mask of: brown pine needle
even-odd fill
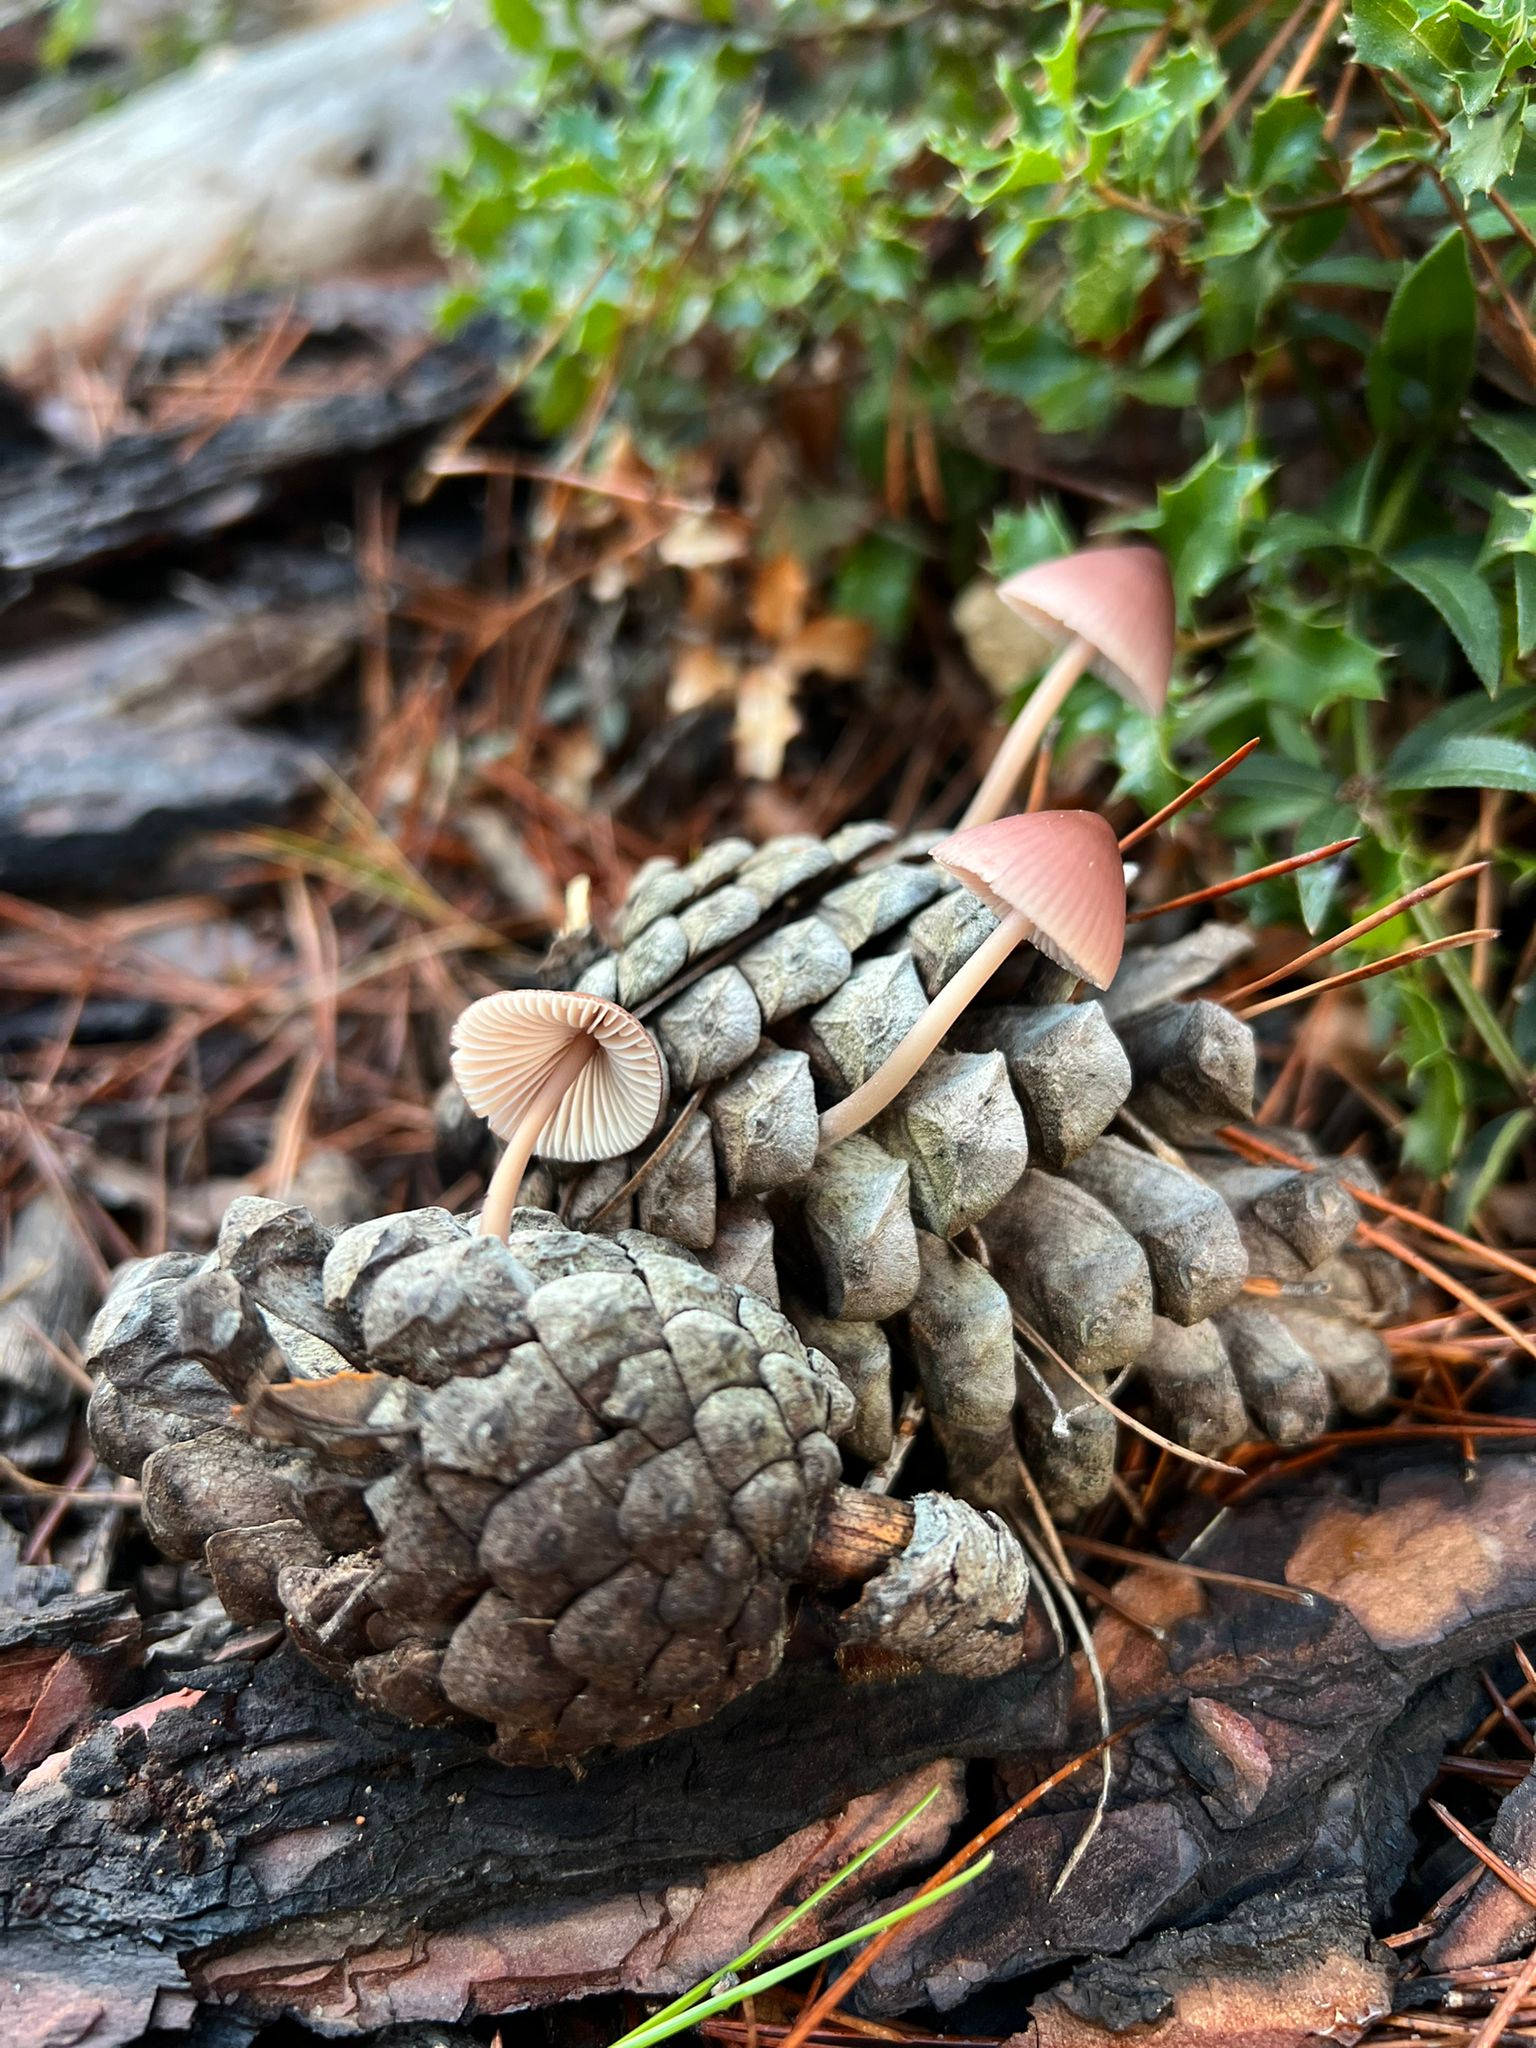
[[[1015,1311],[1013,1318],[1015,1328],[1026,1344],[1048,1356],[1088,1398],[1108,1412],[1118,1423],[1144,1438],[1162,1451],[1193,1465],[1228,1476],[1242,1476],[1240,1468],[1189,1449],[1162,1435],[1151,1426],[1117,1405],[1107,1394],[1097,1389],[1082,1375],[1025,1319]]]
[[[1466,1256],[1536,1287],[1536,1268],[1497,1248],[1482,1244],[1434,1218],[1412,1210],[1347,1178],[1340,1183],[1359,1204],[1455,1247]],[[1301,1157],[1240,1127],[1226,1126],[1218,1134],[1235,1149],[1248,1150],[1269,1161],[1301,1171],[1318,1171],[1318,1162]],[[1397,1334],[1407,1335],[1429,1325],[1412,1325]]]
[[[1428,1803],[1431,1809],[1464,1846],[1524,1903],[1536,1910],[1536,1887],[1494,1851],[1486,1845],[1468,1828],[1436,1800],[1430,1799]]]
[[[1245,1021],[1317,995],[1363,982],[1403,966],[1424,960],[1446,952],[1481,943],[1498,936],[1497,928],[1473,930],[1450,935],[1409,948],[1370,964],[1335,975],[1236,1010],[1237,1016]]]
[[[1127,923],[1146,921],[1169,912],[1190,907],[1220,898],[1254,885],[1318,863],[1341,853],[1360,843],[1360,836],[1356,835],[1270,864],[1225,881],[1210,885],[1129,914]]]
[[[1140,1716],[1080,1753],[1029,1790],[960,1849],[916,1891],[914,1897],[923,1897],[968,1865],[1019,1817],[1087,1764],[1144,1724]],[[898,1935],[904,1922],[887,1928],[860,1951],[848,1968],[816,1998],[807,2002],[780,2048],[799,2048],[848,1995]]]
[[[1124,853],[1230,773],[1262,743],[1257,737],[1245,744],[1225,760],[1189,786],[1168,804],[1123,836],[1119,842],[1120,851]]]
[[[1531,1357],[1536,1358],[1536,1343],[1522,1333],[1499,1311],[1434,1262],[1423,1257],[1376,1227],[1362,1223],[1357,1233],[1364,1241],[1386,1251],[1459,1301],[1508,1338]]]
[[[1461,881],[1481,872],[1487,865],[1487,861],[1478,861],[1453,870],[1409,892],[1265,976],[1242,986],[1224,999],[1230,1006],[1234,1006],[1277,982],[1297,973],[1422,902],[1442,893]]]
[[[1069,1532],[1061,1532],[1062,1544],[1087,1555],[1155,1572],[1184,1576],[1258,1593],[1294,1604],[1310,1604],[1310,1595],[1294,1588],[1240,1574],[1200,1566]]]
[[[1505,2030],[1536,1981],[1536,1947],[1532,1948],[1469,2044],[1467,2048],[1494,2048],[1504,2036]]]

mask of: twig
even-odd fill
[[[1198,152],[1203,156],[1213,148],[1262,81],[1265,74],[1309,10],[1313,0],[1298,0],[1298,4],[1273,35],[1238,86],[1200,139]]]
[[[1299,92],[1329,32],[1342,8],[1343,0],[1327,0],[1323,11],[1279,88],[1278,97],[1290,96]]]

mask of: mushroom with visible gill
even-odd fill
[[[592,1161],[625,1155],[648,1136],[660,1116],[667,1090],[659,1051],[638,1019],[615,1002],[588,994],[541,990],[500,991],[470,1004],[453,1027],[451,1060],[455,1079],[471,1107],[507,1145],[489,1184],[479,1224],[480,1234],[506,1237],[523,1176],[534,1152],[561,1162]]]
[[[1007,807],[1045,731],[1079,677],[1090,667],[1132,705],[1152,715],[1160,711],[1166,696],[1174,652],[1174,600],[1168,570],[1161,554],[1147,545],[1086,550],[1036,565],[1005,581],[998,594],[1011,609],[1064,645],[1007,733],[961,821],[961,831],[994,821]]]
[[[1019,814],[959,832],[930,849],[933,857],[1000,915],[1000,923],[935,996],[894,1051],[865,1083],[820,1116],[820,1150],[825,1151],[862,1128],[901,1091],[1006,959],[1026,941],[1077,978],[1107,988],[1120,962],[1126,921],[1124,871],[1114,831],[1098,813],[1074,810]]]

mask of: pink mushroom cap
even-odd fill
[[[1002,583],[998,594],[1011,609],[1057,641],[1081,637],[1095,649],[1094,670],[1124,698],[1150,715],[1162,710],[1174,659],[1174,594],[1162,553],[1147,545],[1087,549],[1032,566]]]
[[[965,886],[1001,915],[1019,914],[1031,925],[1030,942],[1042,953],[1080,979],[1107,989],[1118,967],[1123,949],[1126,921],[1124,868],[1115,833],[1103,816],[1084,810],[1016,813],[954,834],[931,849],[931,857],[957,876]]]

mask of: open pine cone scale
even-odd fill
[[[1251,949],[1241,928],[1207,923],[1165,943],[1132,945],[1102,1001],[1065,1001],[1066,979],[1025,949],[899,1098],[865,1130],[817,1159],[817,1112],[868,1080],[938,990],[996,927],[996,914],[913,844],[879,824],[853,824],[825,839],[721,840],[684,867],[654,861],[635,876],[609,948],[587,933],[561,943],[549,969],[553,981],[618,1000],[644,1018],[667,1063],[673,1099],[662,1133],[641,1155],[582,1169],[535,1169],[524,1192],[585,1229],[641,1228],[689,1247],[708,1265],[773,1300],[840,1367],[859,1403],[847,1449],[875,1464],[890,1450],[892,1347],[917,1370],[955,1490],[990,1507],[1017,1505],[1014,1427],[1049,1503],[1064,1514],[1093,1505],[1109,1488],[1115,1451],[1115,1418],[1087,1394],[1134,1370],[1148,1387],[1161,1426],[1190,1449],[1212,1456],[1256,1435],[1293,1447],[1321,1435],[1339,1411],[1367,1413],[1388,1391],[1389,1355],[1375,1329],[1400,1303],[1395,1269],[1352,1242],[1360,1216],[1337,1163],[1318,1158],[1305,1136],[1271,1131],[1314,1170],[1244,1166],[1214,1134],[1252,1116],[1256,1048],[1248,1025],[1197,992]]]
[[[838,1446],[855,1405],[837,1372],[768,1302],[704,1269],[688,1251],[634,1231],[611,1238],[572,1233],[547,1212],[518,1211],[509,1243],[478,1234],[440,1208],[382,1217],[332,1236],[301,1208],[248,1197],[232,1205],[210,1257],[147,1260],[121,1274],[91,1333],[91,1432],[102,1460],[140,1480],[148,1532],[167,1556],[202,1563],[234,1621],[283,1620],[298,1649],[371,1706],[418,1725],[455,1720],[490,1724],[492,1754],[507,1763],[566,1763],[697,1723],[778,1668],[788,1630],[790,1587],[804,1576],[868,1586],[841,1626],[852,1642],[876,1625],[928,1667],[972,1676],[1008,1669],[1023,1656],[1028,1569],[1009,1530],[946,1496],[870,1506],[884,1540],[856,1565],[811,1552],[841,1494]]]

